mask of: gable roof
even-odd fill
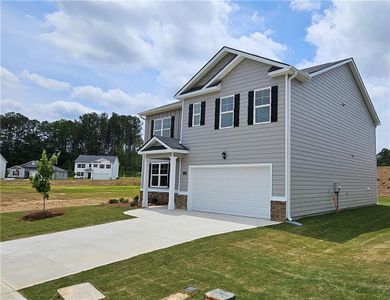
[[[182,144],[181,145],[180,140],[172,138],[160,136],[154,136],[148,141],[139,149],[138,154],[142,154],[154,152],[155,153],[181,153],[185,154],[189,152],[189,149]]]
[[[235,55],[231,60],[227,61],[227,64],[206,84],[199,87],[195,90],[197,91],[200,89],[206,89],[208,84],[214,83],[214,78],[218,77],[218,75],[227,75],[223,74],[225,69],[233,69],[240,62],[245,58],[247,58],[271,65],[272,66],[279,67],[283,68],[289,66],[288,64],[278,61],[260,56],[236,49],[230,47],[224,46],[183,86],[175,95],[175,97],[179,97],[181,94],[182,96],[184,91],[186,94],[190,94],[189,89],[193,88],[193,84],[214,67],[215,67],[219,60],[229,53]]]
[[[36,168],[36,165],[37,161],[33,160],[34,161],[30,161],[21,165],[20,166],[24,168]]]
[[[346,61],[352,58],[346,58],[348,59],[339,60],[334,62],[330,62],[322,64],[316,65],[309,67],[301,69],[301,71],[303,71],[309,74],[312,74],[321,70],[323,70],[340,63]]]
[[[6,162],[7,164],[7,160],[3,157],[1,153],[0,154],[0,158]]]
[[[354,61],[352,57],[345,59],[313,66],[306,68],[298,69],[291,65],[286,63],[270,59],[243,51],[224,46],[175,94],[175,98],[182,100],[187,98],[214,92],[221,90],[221,80],[243,60],[246,58],[267,64],[271,66],[267,73],[271,77],[277,77],[285,74],[290,75],[295,74],[295,79],[304,82],[316,76],[348,63],[353,75],[358,85],[371,116],[376,126],[380,125],[380,121]],[[179,108],[182,104],[180,100],[176,102],[140,113],[141,116],[167,111],[175,108]],[[228,53],[233,54],[232,58],[227,59],[223,66],[219,65],[216,72],[213,68],[217,66],[218,62]],[[211,78],[199,85],[197,82],[207,74],[212,74]]]
[[[19,168],[28,169],[36,169],[37,167],[37,161],[35,160],[31,160],[33,161],[30,161],[21,165],[16,165],[9,168],[8,169],[19,167]],[[65,170],[56,166],[53,166],[53,170],[56,172],[69,172]]]
[[[90,163],[94,161],[98,160],[102,158],[107,160],[111,162],[112,163],[114,163],[118,158],[117,156],[113,156],[95,155],[80,155],[76,158],[75,162],[86,163]]]
[[[138,113],[138,115],[142,116],[146,116],[164,112],[169,111],[176,109],[181,109],[182,104],[180,100],[168,104],[157,107]]]

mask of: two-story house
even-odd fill
[[[119,161],[117,156],[110,156],[88,155],[79,155],[75,161],[74,172],[74,178],[79,179],[107,180],[112,179],[119,179]]]
[[[183,208],[190,210],[262,218],[282,221],[288,219],[335,210],[337,203],[341,209],[377,203],[376,173],[376,143],[375,130],[380,122],[354,62],[352,58],[303,69],[298,69],[291,65],[230,48],[224,47],[174,95],[179,101],[139,113],[145,121],[144,138],[146,142],[139,151],[143,158],[142,181],[142,206],[147,207],[149,203],[168,204],[168,209]]]

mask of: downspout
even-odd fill
[[[286,205],[287,221],[293,221],[291,214],[291,86],[292,80],[297,76],[298,72],[294,70],[294,74],[290,77],[286,74],[285,80],[287,84],[286,91],[286,127],[285,125],[286,131],[286,148],[285,177],[285,185]]]

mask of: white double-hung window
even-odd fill
[[[193,104],[193,115],[192,126],[200,126],[201,114],[201,103],[199,102]]]
[[[221,98],[220,111],[220,128],[228,128],[233,127],[234,113],[234,96],[228,96],[230,97]]]
[[[150,186],[153,187],[167,187],[168,185],[168,169],[169,163],[152,163],[151,166],[151,175]]]
[[[163,118],[154,120],[154,122],[153,135],[157,136],[161,136],[170,137],[171,133],[171,117],[166,117],[168,118]]]
[[[254,116],[255,124],[268,123],[270,122],[271,118],[271,88],[266,88],[264,89],[257,90],[253,93],[255,93],[254,106]]]

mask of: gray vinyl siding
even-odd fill
[[[184,107],[183,134],[182,143],[190,149],[190,153],[182,159],[182,172],[188,172],[188,165],[238,164],[273,163],[273,196],[284,196],[285,149],[284,94],[285,96],[284,77],[272,78],[268,76],[269,65],[245,59],[222,80],[222,88],[219,92],[191,98],[185,101]],[[247,125],[248,103],[248,91],[273,86],[278,84],[278,122],[263,124]],[[214,130],[215,105],[214,99],[240,93],[240,121],[238,127]],[[206,100],[205,126],[188,127],[188,114],[189,104]],[[188,185],[188,175],[181,174],[181,191],[187,191]],[[221,154],[224,150],[227,154],[227,159],[223,161]]]
[[[227,53],[224,57],[219,60],[214,67],[210,69],[207,73],[200,78],[198,82],[192,85],[194,86],[202,86],[206,84],[228,64],[238,55],[231,53]]]
[[[146,116],[145,125],[144,138],[145,142],[149,140],[151,137],[151,120],[152,120],[174,116],[175,116],[174,133],[174,138],[179,139],[180,139],[181,125],[181,109],[177,109],[177,110],[170,111],[162,113]]]
[[[375,149],[376,145],[375,126],[348,65],[344,65],[319,75],[302,84],[294,80],[292,85],[291,102],[291,215],[295,217],[335,210],[329,190],[333,190],[333,182],[341,183],[340,202],[341,208],[345,208],[373,204],[377,202],[376,181],[376,160]],[[344,108],[341,103],[345,103]]]

